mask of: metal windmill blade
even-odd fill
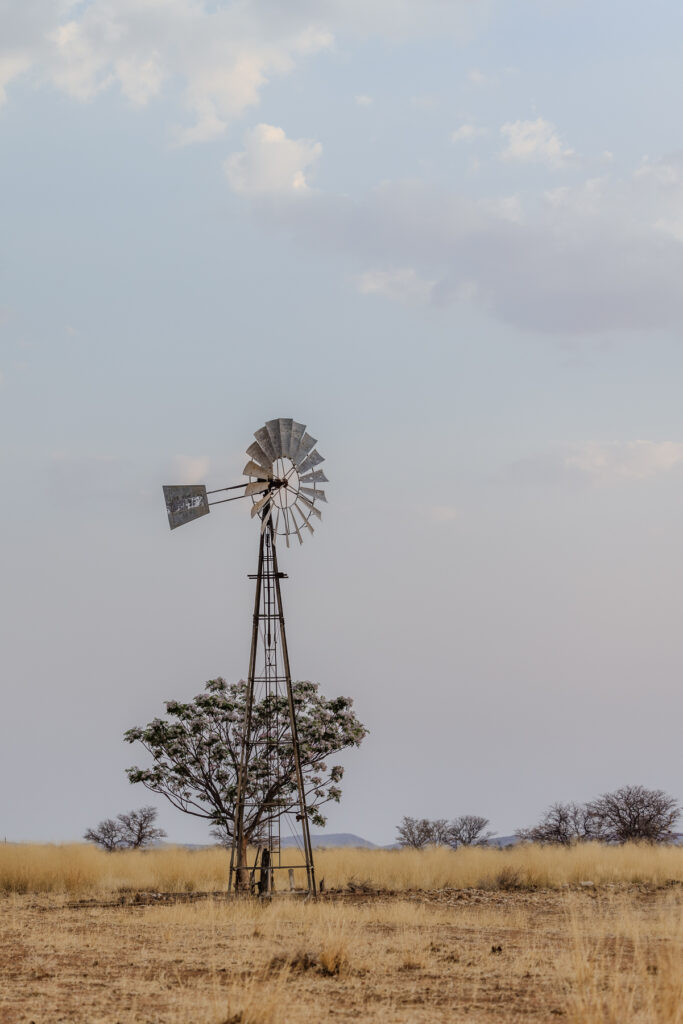
[[[301,441],[306,429],[305,425],[297,422],[293,421],[292,427],[290,435],[290,440],[288,454],[288,458],[293,461]]]
[[[280,430],[280,422],[278,418],[267,422],[265,426],[274,452],[275,452],[275,459],[279,458],[283,455],[282,442]]]
[[[327,478],[322,470],[318,470],[301,476],[301,480],[307,483],[318,483],[316,482],[324,483],[329,482]]]
[[[308,453],[313,449],[317,442],[317,440],[307,433],[304,433],[295,454],[291,456],[292,460],[297,467],[302,463]]]
[[[254,432],[255,439],[261,448],[266,454],[271,464],[276,460],[277,456],[272,444],[267,428],[265,426]]]
[[[307,496],[313,500],[317,500],[326,503],[327,499],[324,491],[320,489],[301,486],[301,493]]]
[[[255,441],[245,450],[252,460],[261,465],[264,469],[269,470],[272,465],[272,459],[269,459],[268,455],[264,450],[259,443]]]
[[[324,457],[319,454],[317,450],[313,450],[298,465],[297,469],[301,476],[312,470],[324,461]]]
[[[282,446],[281,447],[281,454],[286,457],[289,457],[289,451],[293,421],[292,419],[280,418],[279,421],[280,434]]]
[[[272,469],[265,468],[251,459],[245,466],[243,470],[243,475],[252,476],[260,480],[272,480],[273,476]]]

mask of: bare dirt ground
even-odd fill
[[[0,1022],[6,1024],[291,1024],[359,1020],[365,1022],[551,1022],[563,1020],[586,1024],[681,1024],[683,1020],[683,900],[680,886],[617,885],[529,891],[444,890],[383,893],[357,891],[329,893],[316,904],[285,896],[268,901],[228,901],[222,894],[119,893],[94,897],[14,894],[0,898]]]

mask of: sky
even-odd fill
[[[644,784],[681,797],[683,501],[683,148],[680,125],[682,7],[671,0],[517,0],[0,0],[0,473],[4,487],[0,541],[0,838],[68,842],[101,819],[152,802],[173,841],[207,842],[208,828],[126,781],[125,767],[147,762],[121,735],[163,713],[164,700],[193,698],[216,675],[235,682],[247,672],[258,531],[240,502],[170,533],[160,488],[165,483],[239,484],[252,433],[270,418],[291,416],[308,426],[326,460],[328,506],[314,538],[280,554],[292,674],[318,682],[326,695],[348,694],[369,734],[360,749],[346,753],[342,802],[330,807],[327,828],[390,844],[401,816],[485,815],[499,835],[533,824],[554,800],[587,800],[623,784]]]

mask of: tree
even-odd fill
[[[484,831],[489,823],[488,818],[472,815],[464,815],[449,822],[445,819],[428,820],[404,817],[397,829],[397,837],[401,846],[420,849],[430,845],[447,845],[455,848],[465,845],[485,845],[494,833]]]
[[[404,816],[401,822],[397,827],[397,836],[399,844],[403,847],[408,847],[416,849],[421,849],[433,842],[433,838],[432,823],[427,819],[417,819],[410,817]]]
[[[437,819],[429,822],[430,830],[430,837],[429,842],[435,845],[448,845],[451,827],[449,823],[446,819]]]
[[[455,848],[462,846],[481,845],[486,845],[494,833],[490,831],[485,831],[490,822],[487,818],[475,815],[462,815],[452,821],[448,828],[446,842],[451,846]]]
[[[596,837],[604,841],[619,843],[631,841],[664,842],[673,838],[673,826],[681,815],[681,808],[676,799],[660,790],[651,790],[641,786],[625,786],[610,793],[606,793],[586,805]]]
[[[130,783],[142,783],[148,790],[166,797],[174,807],[188,814],[210,821],[223,842],[231,842],[234,833],[237,787],[246,703],[246,683],[228,684],[221,677],[207,682],[205,690],[188,703],[166,701],[166,719],[157,718],[144,727],[135,727],[124,733],[127,743],[140,742],[154,760],[151,768],[131,767],[127,772]],[[329,801],[340,801],[343,769],[340,765],[327,766],[328,757],[348,747],[359,746],[367,732],[352,710],[350,697],[324,698],[312,682],[295,682],[293,693],[307,807],[311,821],[322,828],[327,823],[320,808]],[[268,810],[276,800],[285,812],[297,804],[298,796],[286,696],[269,696],[253,705],[250,744],[247,754],[249,767],[244,816],[244,844],[257,840],[267,819]],[[272,763],[263,754],[266,737],[271,745],[276,722],[278,747],[283,752],[277,777],[272,776]]]
[[[123,848],[123,842],[120,823],[116,820],[112,819],[104,819],[95,829],[88,829],[84,834],[84,839],[97,845],[109,852]]]
[[[580,841],[596,838],[593,818],[586,805],[582,805],[572,802],[565,803],[559,802],[548,808],[540,822],[532,828],[519,830],[515,833],[519,839],[544,844],[556,844],[568,846]]]
[[[158,810],[152,806],[146,806],[137,811],[133,811],[128,814],[121,814],[117,816],[121,826],[125,845],[129,848],[142,848],[165,837],[167,833],[162,829],[155,826]]]
[[[119,814],[116,819],[106,819],[100,822],[96,829],[87,829],[83,838],[110,852],[119,849],[142,848],[149,845],[153,842],[166,836],[166,832],[154,825],[158,813],[157,809],[151,806],[146,806],[137,811],[132,811],[127,814]]]

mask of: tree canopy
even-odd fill
[[[166,701],[166,718],[156,718],[145,727],[135,727],[124,733],[127,743],[140,742],[152,758],[152,767],[131,767],[126,772],[131,783],[141,783],[152,792],[165,796],[175,808],[191,815],[209,820],[223,840],[232,839],[246,699],[246,682],[231,684],[219,677],[206,683],[205,690],[189,702]],[[360,745],[367,732],[352,710],[352,701],[349,697],[324,698],[317,684],[301,680],[292,685],[307,808],[311,822],[321,827],[327,822],[320,808],[329,801],[340,801],[343,766],[327,764],[330,756],[346,748]],[[271,696],[254,703],[247,760],[249,765],[243,830],[247,841],[256,839],[266,819],[268,807],[277,801],[285,811],[297,804],[297,787],[286,696]],[[271,743],[275,727],[279,749],[283,752],[275,778],[271,761],[264,754],[269,727]]]
[[[110,852],[115,850],[143,848],[165,837],[167,832],[155,825],[158,812],[154,806],[146,806],[136,811],[132,811],[127,814],[119,814],[116,819],[105,819],[95,828],[87,829],[83,838]]]
[[[532,828],[520,829],[515,834],[522,840],[550,844],[571,845],[578,842],[592,840],[614,843],[637,842],[668,842],[674,837],[673,828],[682,811],[677,800],[661,790],[649,789],[641,785],[630,785],[602,795],[586,804],[568,803],[555,803],[547,810],[539,823]]]

